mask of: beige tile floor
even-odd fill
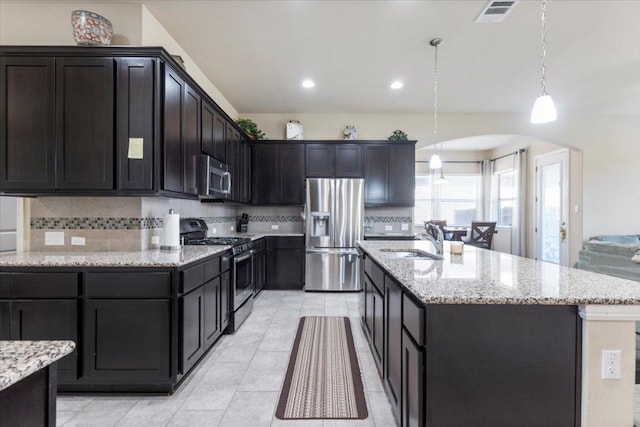
[[[57,404],[58,426],[137,426],[175,426],[310,427],[393,427],[395,423],[370,351],[359,324],[358,294],[336,294],[306,293],[299,291],[263,291],[256,300],[253,313],[236,334],[224,336],[205,357],[188,379],[173,396],[130,397],[126,396],[59,396]],[[368,419],[356,421],[340,420],[283,421],[275,419],[274,415],[299,317],[319,315],[350,316],[370,412]]]

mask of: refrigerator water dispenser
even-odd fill
[[[324,237],[329,236],[329,226],[330,212],[311,212],[312,226],[312,237]]]

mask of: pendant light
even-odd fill
[[[554,103],[551,97],[546,91],[546,66],[545,62],[546,56],[546,12],[547,0],[542,0],[541,29],[541,91],[540,95],[535,101],[531,115],[531,123],[536,124],[548,123],[557,119],[557,113]]]
[[[434,184],[438,185],[447,184],[448,184],[448,179],[447,181],[443,174],[443,169],[441,166],[440,171],[440,176],[436,179],[434,180]]]
[[[435,170],[442,168],[442,161],[440,156],[438,153],[438,142],[437,138],[438,124],[438,53],[438,47],[442,44],[443,40],[440,38],[435,38],[430,41],[430,45],[435,48],[434,73],[434,117],[433,138],[434,142],[432,155],[429,163],[430,169]]]

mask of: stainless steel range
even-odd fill
[[[235,332],[252,311],[254,290],[253,277],[253,244],[250,238],[236,237],[207,237],[208,227],[203,219],[181,219],[180,226],[180,233],[185,245],[227,245],[232,246],[230,259],[231,269],[230,286],[231,284],[229,306],[230,310],[229,333]]]

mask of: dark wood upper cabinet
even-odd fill
[[[114,188],[113,170],[114,156],[114,58],[56,58],[56,170],[56,186],[61,189],[106,190]]]
[[[334,145],[324,144],[305,144],[305,163],[306,177],[311,178],[333,178],[335,174],[335,149]]]
[[[0,57],[0,99],[2,103],[0,110],[0,189],[15,190],[51,189],[55,187],[55,71],[53,58],[19,57]]]
[[[283,204],[304,204],[305,165],[304,158],[305,154],[303,146],[298,144],[283,144],[279,146],[278,155],[278,188],[279,202]]]
[[[252,204],[274,204],[278,202],[277,182],[278,178],[278,145],[272,144],[253,144],[252,161]]]
[[[118,58],[117,62],[116,99],[116,139],[118,168],[117,188],[124,190],[153,190],[154,178],[155,113],[154,109],[155,101],[155,89],[156,60],[149,58]],[[137,140],[142,139],[142,149],[140,154]]]
[[[182,192],[184,188],[183,177],[183,148],[182,137],[183,93],[185,84],[175,71],[168,67],[165,68],[164,92],[164,103],[163,120],[164,124],[163,159],[163,189],[169,191],[178,192]]]
[[[209,103],[203,100],[201,113],[202,117],[202,151],[210,156],[223,163],[226,163],[226,122],[223,116]]]
[[[184,184],[183,193],[197,195],[198,190],[200,149],[200,97],[198,93],[188,85],[185,85],[184,100],[183,133],[184,155],[184,163],[183,167],[184,175]]]
[[[364,153],[365,162],[364,166],[365,186],[364,194],[365,204],[386,204],[388,199],[389,161],[389,147],[385,145],[369,145],[364,148],[365,154]]]
[[[335,146],[335,178],[363,178],[362,157],[362,147],[356,144],[341,144]]]
[[[413,206],[415,203],[415,146],[406,144],[390,147],[389,166],[388,204],[398,206]]]

